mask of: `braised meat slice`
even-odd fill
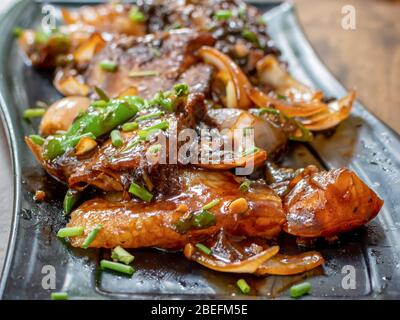
[[[112,248],[119,245],[127,248],[148,247],[154,246],[164,248],[181,248],[190,241],[196,242],[208,237],[223,229],[233,234],[237,235],[272,238],[278,235],[285,220],[281,205],[281,199],[265,184],[253,184],[250,191],[246,193],[242,193],[234,175],[228,172],[212,172],[186,169],[179,172],[179,183],[182,187],[181,193],[177,196],[173,196],[162,200],[145,203],[133,200],[121,203],[115,203],[98,198],[90,200],[84,203],[72,213],[68,227],[81,226],[85,227],[85,236],[71,238],[72,245],[77,247],[81,246],[86,236],[97,224],[102,224],[102,229],[90,247],[97,247]],[[203,206],[219,198],[218,203],[207,211],[208,217],[213,214],[215,221],[200,219]],[[190,222],[186,229],[182,229],[182,223]]]
[[[111,97],[116,97],[129,88],[136,88],[138,97],[151,98],[158,92],[168,90],[179,81],[181,75],[197,61],[195,54],[197,49],[204,45],[211,45],[215,42],[210,34],[196,32],[192,30],[176,30],[142,37],[127,37],[123,36],[116,40],[109,42],[103,50],[93,59],[84,75],[84,82],[92,88],[98,86]],[[118,69],[114,72],[103,70],[100,63],[105,60],[118,64]],[[209,83],[205,83],[202,87],[207,88]],[[182,77],[190,77],[190,74]],[[206,82],[209,77],[205,77]]]
[[[285,225],[285,231],[293,235],[304,237],[329,237],[344,232],[352,230],[365,224],[376,216],[384,203],[364,182],[359,179],[355,173],[345,168],[341,168],[328,171],[316,172],[310,174],[304,173],[297,176],[291,183],[294,185],[290,192],[284,197],[284,209],[287,221]]]

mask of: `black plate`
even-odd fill
[[[2,19],[0,26],[2,33],[0,40],[0,88],[3,117],[7,127],[12,156],[15,178],[14,216],[11,236],[0,288],[1,297],[5,299],[48,299],[50,291],[42,288],[43,266],[52,265],[56,272],[56,291],[69,291],[70,298],[84,298],[163,299],[167,298],[222,299],[244,298],[237,291],[235,283],[239,276],[213,272],[186,260],[178,253],[167,253],[154,250],[134,250],[136,272],[131,278],[109,273],[103,273],[97,269],[99,258],[109,255],[108,251],[74,249],[55,238],[56,230],[65,223],[62,213],[60,196],[66,188],[46,176],[36,162],[23,141],[23,136],[36,132],[38,123],[30,124],[22,120],[23,109],[39,100],[50,102],[60,97],[51,84],[51,76],[37,71],[26,65],[12,35],[14,26],[31,27],[39,23],[41,14],[40,5],[29,2],[23,2],[15,5]],[[366,110],[360,103],[356,103],[350,118],[340,125],[331,138],[319,134],[314,142],[308,146],[296,145],[287,158],[286,163],[299,167],[311,162],[325,168],[349,166],[385,200],[385,204],[378,217],[367,226],[342,237],[340,244],[331,245],[321,244],[317,249],[322,252],[327,261],[322,268],[294,277],[272,276],[261,279],[251,276],[246,276],[253,289],[251,295],[244,297],[263,299],[272,297],[287,298],[287,287],[305,278],[313,284],[313,293],[306,299],[327,298],[355,298],[359,299],[400,298],[400,178],[400,141],[399,136]],[[265,17],[269,24],[269,32],[283,53],[283,58],[288,61],[292,74],[297,78],[322,90],[329,96],[341,96],[345,94],[345,90],[322,65],[302,33],[291,5],[283,3],[266,12]],[[356,289],[344,289],[342,283],[345,276],[344,266],[354,266],[356,277]],[[51,200],[44,203],[34,203],[33,192],[39,188],[45,190]],[[299,251],[292,238],[288,238],[286,247],[293,252]],[[260,8],[270,9],[271,5]]]

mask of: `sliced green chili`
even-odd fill
[[[153,194],[152,194],[144,188],[139,185],[135,183],[133,183],[130,185],[129,192],[131,193],[137,197],[144,201],[149,202],[152,200],[153,196]]]
[[[94,229],[91,230],[87,237],[82,245],[83,250],[84,249],[87,249],[90,245],[95,239],[102,227],[103,226],[99,224],[97,225],[96,225]]]
[[[95,91],[98,95],[101,100],[99,101],[109,102],[110,100],[110,99],[106,93],[100,87],[96,86],[94,87]],[[98,102],[97,104],[96,107],[104,107],[108,105],[100,102],[100,106]],[[92,105],[94,105],[93,102]]]
[[[129,264],[134,260],[134,256],[132,255],[127,251],[121,247],[119,245],[112,250],[111,258],[115,261],[118,261],[124,263],[128,265]]]
[[[30,135],[29,138],[36,144],[40,146],[42,146],[44,144],[45,140],[44,138],[38,135]]]

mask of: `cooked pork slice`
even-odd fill
[[[88,233],[98,224],[102,224],[102,229],[90,247],[97,247],[112,248],[119,245],[128,248],[146,247],[181,248],[188,242],[196,242],[208,237],[223,229],[233,234],[238,235],[268,238],[276,237],[281,232],[281,227],[285,221],[280,199],[267,185],[254,183],[249,191],[245,193],[240,191],[238,182],[233,174],[226,172],[222,173],[187,169],[179,172],[179,183],[182,189],[179,195],[147,203],[133,200],[121,203],[113,202],[98,198],[86,202],[73,212],[68,227],[83,226],[86,232],[83,236],[71,238],[72,246],[80,247]],[[207,220],[202,210],[203,206],[217,199],[216,204],[207,210]],[[215,221],[209,217],[215,216]]]
[[[341,168],[328,171],[314,172],[310,170],[300,173],[288,186],[293,188],[284,198],[284,209],[287,221],[285,225],[285,231],[293,235],[304,237],[329,237],[344,232],[350,231],[363,225],[374,218],[378,213],[384,202],[353,172],[345,168]]]
[[[160,91],[165,91],[171,89],[174,84],[178,82],[181,75],[191,66],[196,62],[196,58],[195,54],[197,49],[204,45],[212,45],[214,41],[211,35],[206,33],[199,33],[192,30],[176,30],[153,35],[148,35],[144,37],[127,37],[123,36],[116,40],[109,42],[105,48],[93,59],[84,75],[85,82],[89,87],[93,88],[97,86],[104,90],[106,94],[112,97],[116,97],[129,88],[135,88],[138,96],[145,98],[150,98]],[[101,66],[101,62],[105,60],[117,63],[118,67],[114,72],[104,70]],[[207,88],[209,84],[205,83],[202,87]],[[209,80],[206,76],[204,80]]]

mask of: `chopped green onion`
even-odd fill
[[[94,229],[91,230],[87,237],[82,245],[83,250],[84,249],[87,249],[90,245],[95,239],[99,232],[102,227],[103,226],[99,224],[97,225],[96,225]]]
[[[151,119],[158,118],[163,115],[164,115],[164,112],[162,111],[158,111],[160,112],[157,112],[140,116],[134,120],[138,122],[147,120]]]
[[[287,100],[287,96],[280,94],[276,94],[277,98],[283,100]]]
[[[221,199],[219,198],[212,200],[211,202],[203,206],[203,210],[208,210],[220,203]]]
[[[259,45],[259,41],[256,34],[253,32],[247,29],[243,30],[241,34],[242,36],[242,37],[251,42],[254,44]]]
[[[67,292],[54,292],[52,293],[51,294],[51,299],[54,300],[68,300],[69,297]]]
[[[152,126],[148,127],[142,130],[146,131],[150,131],[158,129],[163,130],[165,130],[169,128],[169,122],[165,120],[166,121],[162,121]]]
[[[248,191],[250,187],[251,181],[249,180],[245,180],[239,187],[240,191],[243,192],[248,192]]]
[[[151,146],[150,146],[148,150],[148,152],[154,154],[159,152],[162,148],[161,144],[155,144]]]
[[[36,44],[46,44],[49,38],[49,35],[43,31],[39,30],[35,32],[35,36],[34,40]]]
[[[130,131],[133,131],[137,129],[138,127],[138,126],[137,122],[129,122],[122,125],[122,131],[126,132]]]
[[[121,135],[119,131],[120,130],[115,130],[111,131],[110,135],[112,143],[113,146],[117,147],[121,147],[123,144],[123,140]]]
[[[215,12],[214,17],[218,20],[226,20],[232,17],[232,11],[230,10],[219,10]]]
[[[292,298],[298,298],[304,295],[309,293],[311,290],[311,284],[308,282],[305,282],[298,284],[291,287],[290,290],[290,294]]]
[[[127,75],[130,77],[143,77],[158,76],[159,74],[159,72],[157,71],[147,70],[143,70],[145,71],[132,71]]]
[[[152,200],[153,196],[153,194],[152,194],[144,188],[139,185],[135,183],[132,183],[129,189],[129,192],[136,196],[144,201],[149,202]]]
[[[215,215],[207,210],[203,210],[199,212],[195,214],[194,214],[191,220],[193,228],[194,227],[200,229],[207,228],[213,225],[215,225]]]
[[[102,60],[99,64],[102,69],[106,71],[113,72],[115,72],[117,69],[118,68],[118,64],[115,62],[108,60]]]
[[[185,96],[189,94],[189,89],[188,85],[184,84],[177,84],[173,87],[175,91],[175,92],[178,97],[183,96]]]
[[[237,285],[239,289],[240,289],[243,294],[247,294],[250,293],[251,288],[250,287],[245,280],[246,279],[240,279],[237,281]]]
[[[69,237],[73,237],[80,236],[84,234],[84,227],[67,227],[59,230],[57,234],[57,237],[62,238]]]
[[[206,246],[200,243],[198,243],[195,245],[197,249],[198,249],[207,255],[210,255],[212,252],[212,250]]]
[[[28,119],[36,117],[41,117],[45,114],[46,110],[45,108],[30,108],[25,110],[23,115],[24,119]]]
[[[66,194],[64,198],[63,204],[64,214],[66,215],[70,213],[78,201],[81,195],[78,191],[70,189],[69,189]]]
[[[15,27],[13,31],[13,35],[18,38],[22,35],[24,31],[23,29],[19,27]]]
[[[128,265],[129,264],[134,260],[134,256],[132,255],[127,251],[121,247],[119,245],[112,250],[111,258],[115,261],[118,261],[124,263]]]
[[[144,22],[146,20],[146,16],[136,7],[134,7],[130,10],[129,15],[129,17],[131,21],[136,22]]]
[[[135,271],[133,267],[121,263],[105,260],[101,260],[100,265],[100,266],[102,270],[107,269],[123,273],[130,275],[132,275]]]
[[[279,110],[272,108],[262,108],[260,109],[259,110],[259,115],[261,115],[265,113],[276,115],[281,115],[281,112],[280,114]]]
[[[95,90],[101,100],[102,101],[109,102],[110,100],[110,98],[108,96],[100,87],[96,86],[95,85]],[[103,106],[105,106],[109,105],[107,104],[105,105]]]
[[[45,140],[44,138],[38,135],[30,135],[29,138],[36,144],[40,146],[42,146],[44,144]]]
[[[254,153],[258,152],[260,149],[258,147],[254,147],[249,149],[248,149],[242,152],[242,157],[245,157]]]

